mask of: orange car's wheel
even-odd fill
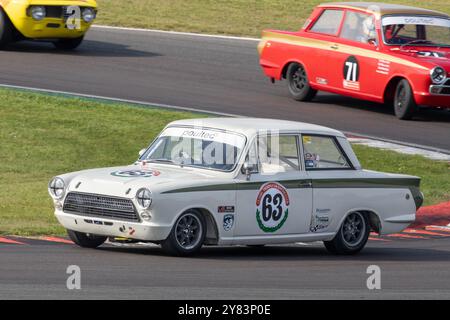
[[[5,13],[1,7],[0,9],[0,48],[2,48],[8,44],[11,41],[12,37],[12,31],[13,31],[11,23],[8,17]]]
[[[395,114],[399,119],[404,120],[408,120],[412,118],[416,113],[418,108],[416,103],[414,99],[413,91],[409,83],[406,79],[402,79],[397,85],[394,98],[394,106]]]
[[[54,42],[53,43],[56,48],[62,50],[73,50],[77,48],[82,42],[84,37],[78,37],[80,38],[68,39],[60,39]]]
[[[286,74],[286,78],[288,82],[288,88],[291,95],[295,100],[300,101],[309,101],[313,99],[316,95],[317,91],[311,88],[307,74],[305,68],[301,64],[295,63],[291,63],[288,68]]]

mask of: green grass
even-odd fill
[[[218,34],[260,36],[262,29],[299,30],[316,5],[328,1],[316,0],[307,0],[301,1],[291,0],[160,0],[98,0],[99,8],[99,14],[96,23],[108,25],[158,29]],[[426,1],[410,0],[384,0],[384,2],[410,5],[442,11],[450,14],[450,0],[430,0]]]
[[[136,159],[138,150],[146,146],[161,129],[169,122],[177,119],[203,116],[191,113],[142,108],[120,104],[102,103],[87,100],[30,93],[21,91],[0,89],[0,234],[34,235],[51,234],[64,234],[64,230],[57,222],[53,215],[52,202],[47,193],[47,184],[50,178],[58,174],[90,168],[130,164]],[[426,205],[450,200],[449,164],[429,160],[416,156],[410,156],[359,146],[354,146],[364,167],[371,169],[412,174],[423,177],[423,191],[426,197]]]
[[[39,234],[60,234],[64,231],[57,223],[52,212],[52,203],[47,192],[47,183],[54,175],[89,168],[129,164],[136,160],[138,151],[149,144],[154,136],[170,121],[185,118],[199,117],[198,114],[132,107],[116,104],[105,104],[83,100],[48,96],[0,89],[0,234],[34,235]]]

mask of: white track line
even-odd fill
[[[93,25],[92,28],[97,29],[122,30],[123,31],[144,32],[155,33],[166,34],[186,36],[222,39],[230,40],[249,41],[260,41],[260,38],[245,37],[231,36],[221,35],[207,34],[195,33],[185,32],[171,31],[152,29],[137,28],[125,27],[121,27],[102,25]]]
[[[0,87],[13,89],[17,89],[30,91],[34,91],[42,93],[47,93],[60,95],[77,97],[108,101],[111,102],[133,104],[147,107],[151,107],[171,109],[179,111],[186,111],[191,112],[208,114],[220,116],[233,117],[244,117],[238,115],[227,113],[210,111],[197,108],[184,107],[165,104],[148,102],[110,97],[95,95],[85,94],[73,92],[54,90],[22,86],[4,84],[0,84]]]
[[[184,111],[207,114],[218,116],[233,117],[243,117],[243,116],[229,113],[217,112],[196,108],[184,107],[172,105],[156,103],[125,99],[79,93],[38,88],[4,84],[0,84],[0,87],[6,88],[23,90],[54,94],[65,96],[69,96],[114,102],[132,104],[151,108],[152,107],[170,109],[180,111]],[[373,137],[369,137],[358,134],[350,133],[346,133],[349,137],[349,141],[356,144],[361,144],[376,148],[391,150],[401,153],[408,154],[421,155],[430,159],[439,160],[450,161],[450,154],[446,154],[445,152],[433,150],[433,148],[389,140]]]

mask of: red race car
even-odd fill
[[[393,104],[397,118],[410,119],[417,111],[419,106],[450,108],[450,17],[444,13],[406,6],[377,3],[351,2],[324,4],[317,6],[300,31],[294,32],[268,30],[263,32],[263,36],[258,48],[260,63],[265,73],[272,81],[286,79],[289,91],[293,98],[300,101],[307,101],[313,99],[318,90],[330,92],[370,101]]]

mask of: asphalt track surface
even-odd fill
[[[288,119],[309,122],[328,126],[348,132],[411,143],[450,151],[450,111],[425,110],[417,121],[399,121],[393,116],[390,108],[381,105],[329,94],[321,94],[311,103],[300,103],[290,99],[284,81],[273,85],[263,75],[258,63],[255,41],[247,41],[162,33],[94,28],[87,36],[86,40],[77,52],[68,53],[58,52],[50,44],[23,42],[12,45],[8,50],[0,52],[0,84],[25,86],[165,104],[247,116]]]
[[[337,257],[327,253],[321,244],[281,246],[273,246],[262,248],[234,247],[205,247],[196,258],[180,258],[164,256],[159,247],[147,247],[136,245],[105,245],[97,249],[83,249],[74,245],[35,240],[27,240],[25,245],[0,244],[0,299],[211,299],[407,299],[450,299],[450,238],[435,238],[431,239],[397,239],[390,241],[370,241],[366,249],[357,256]],[[69,265],[78,265],[81,270],[81,290],[68,290],[66,286],[67,277],[66,270]],[[368,276],[366,270],[371,264],[381,267],[381,290],[368,290],[366,284]]]

